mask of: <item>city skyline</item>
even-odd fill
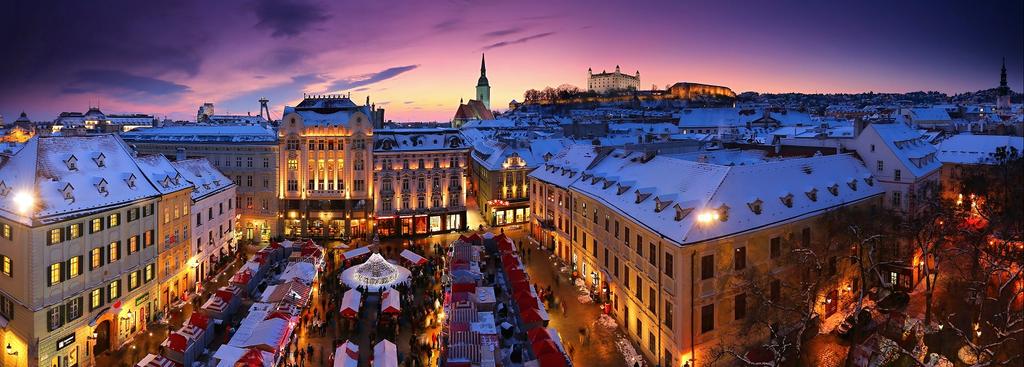
[[[293,0],[282,2],[185,3],[172,5],[123,3],[46,5],[17,3],[3,5],[0,29],[8,54],[0,64],[0,112],[9,123],[23,110],[34,120],[51,120],[63,111],[81,111],[98,104],[106,113],[137,112],[175,119],[194,119],[196,108],[204,102],[215,102],[218,113],[258,114],[260,96],[271,99],[271,113],[279,118],[284,105],[294,105],[304,94],[350,93],[358,103],[366,98],[387,109],[386,118],[398,121],[449,121],[461,99],[472,99],[481,53],[486,53],[494,109],[503,109],[527,89],[570,84],[585,88],[587,68],[612,71],[619,64],[625,73],[640,71],[642,89],[685,81],[727,86],[735,91],[829,93],[937,91],[952,94],[996,87],[1001,60],[1005,57],[1011,89],[1024,90],[1024,28],[1020,2],[1002,1],[992,3],[938,2],[924,9],[912,3],[886,4],[871,2],[839,5],[797,1],[767,4],[734,2],[724,4],[647,2],[636,4],[566,2],[557,4],[448,2],[426,6],[417,3],[355,4]]]

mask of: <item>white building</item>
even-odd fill
[[[640,87],[640,74],[638,70],[634,75],[630,75],[621,73],[620,68],[617,64],[614,73],[604,71],[595,75],[591,69],[588,69],[588,90],[599,93],[603,93],[616,90],[638,90]]]
[[[205,158],[174,161],[172,165],[194,187],[191,194],[193,219],[192,236],[195,242],[194,250],[197,258],[196,277],[199,283],[203,283],[218,267],[219,262],[232,253],[231,248],[234,243],[233,227],[236,207],[230,204],[236,194],[236,185],[216,168]]]
[[[937,182],[939,169],[941,165],[936,156],[937,150],[931,144],[927,143],[923,134],[902,123],[871,123],[851,141],[847,143],[847,148],[855,150],[876,179],[886,191],[885,206],[902,212],[913,208],[913,193],[925,182]]]

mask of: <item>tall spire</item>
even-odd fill
[[[482,52],[481,61],[481,75],[482,77],[486,76],[485,57],[485,56]],[[1005,62],[1004,60],[1004,64],[1005,66]],[[1005,71],[1005,67],[1004,65],[1004,69]]]
[[[1000,82],[1000,87],[1008,87],[1007,78],[1007,74],[1005,64],[1005,57],[1003,57],[1002,60],[1002,64]]]

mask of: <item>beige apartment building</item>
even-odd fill
[[[1,358],[3,366],[90,366],[95,354],[124,345],[146,329],[146,324],[155,314],[158,216],[156,210],[161,194],[144,175],[126,144],[114,134],[76,137],[40,137],[29,140],[20,151],[0,159],[0,301],[0,344],[6,349]]]
[[[280,235],[278,171],[279,150],[277,133],[273,129],[258,125],[187,125],[135,130],[121,134],[123,138],[141,154],[162,154],[172,160],[179,161],[192,158],[205,158],[226,176],[234,181],[236,195],[232,205],[238,217],[234,227],[240,239],[268,241],[270,237]]]
[[[382,237],[408,235],[433,234],[467,230],[465,174],[469,148],[457,129],[435,128],[378,130],[374,132],[373,184],[376,219],[376,233]]]
[[[724,343],[749,346],[764,340],[764,334],[744,328],[754,316],[755,298],[744,285],[754,280],[768,285],[770,297],[778,301],[792,295],[781,285],[802,273],[788,257],[792,249],[822,243],[825,232],[821,223],[827,214],[842,207],[879,207],[883,192],[858,160],[848,155],[829,156],[731,165],[701,163],[676,157],[615,150],[598,156],[589,166],[559,164],[557,159],[537,170],[549,170],[544,184],[539,176],[532,184],[539,187],[562,183],[551,181],[551,174],[579,177],[569,183],[567,205],[571,207],[571,248],[559,254],[605,303],[606,307],[646,357],[665,366],[704,365],[711,349]],[[824,317],[852,299],[856,281],[840,258],[849,251],[845,247],[826,250],[820,256],[828,278],[816,299],[815,308]],[[558,195],[561,191],[548,188],[544,195]],[[564,215],[564,211],[552,210],[555,220]]]
[[[531,236],[546,248],[553,249],[555,254],[564,259],[571,258],[571,229],[574,225],[572,209],[573,204],[569,186],[580,178],[580,174],[599,156],[599,148],[591,144],[576,144],[568,147],[557,153],[545,164],[529,173],[530,191],[529,199],[531,212],[530,231]],[[605,148],[603,152],[608,153],[611,148]]]

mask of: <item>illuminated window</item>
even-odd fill
[[[49,238],[50,244],[56,244],[62,242],[62,229],[53,229],[49,231]]]
[[[95,219],[91,220],[90,229],[90,233],[95,233],[101,231],[103,228],[103,221],[100,217]]]
[[[53,285],[62,282],[62,263],[59,262],[51,264],[49,270],[49,274],[48,285],[52,286]]]
[[[148,282],[154,279],[154,272],[155,266],[154,264],[150,264],[145,267],[144,274],[144,282]]]
[[[90,252],[90,270],[100,268],[103,264],[103,250],[102,246],[97,248],[93,248]]]
[[[140,272],[136,271],[129,274],[129,290],[132,290],[136,289],[139,285],[139,273]]]
[[[111,242],[108,246],[108,252],[109,262],[114,262],[120,260],[120,241]]]
[[[115,227],[119,225],[120,223],[120,218],[119,213],[113,213],[115,214],[110,214],[108,217],[108,227]]]
[[[90,310],[94,310],[100,307],[104,304],[102,294],[102,288],[98,288],[90,291]]]
[[[121,280],[115,280],[109,284],[108,289],[108,301],[112,301],[120,297]]]
[[[74,256],[69,261],[69,278],[74,278],[81,274],[81,256]]]
[[[0,269],[5,275],[9,276],[13,276],[13,272],[11,259],[8,256],[0,255]]]
[[[12,227],[8,224],[2,224],[2,234],[3,238],[10,240],[12,239]]]

